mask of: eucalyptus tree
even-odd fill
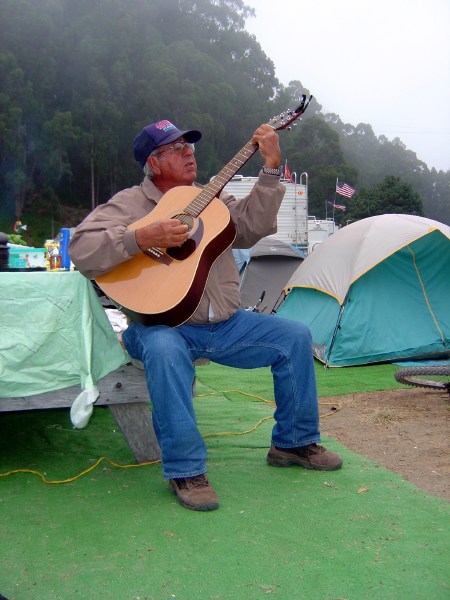
[[[351,221],[382,214],[407,214],[423,216],[423,201],[419,194],[413,190],[412,186],[408,183],[403,181],[398,177],[390,175],[386,177],[383,181],[369,188],[363,188],[356,193],[348,203],[348,209],[346,218]]]

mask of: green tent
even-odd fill
[[[286,298],[277,315],[306,323],[311,330],[315,357],[329,366],[345,366],[450,356],[450,227],[433,220],[411,215],[386,214],[361,220],[344,227],[316,248],[297,269],[285,288]]]

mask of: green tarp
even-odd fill
[[[127,362],[126,354],[122,348],[91,283],[78,272],[43,272],[1,272],[0,278],[0,398],[27,396],[78,385],[83,389],[91,387],[102,377]]]

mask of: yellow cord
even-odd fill
[[[20,469],[14,470],[1,474],[0,473],[0,477],[5,477],[13,474],[20,473],[30,473],[38,476],[44,483],[49,484],[62,484],[69,483],[87,474],[95,469],[101,462],[106,461],[115,467],[120,468],[133,468],[145,466],[156,463],[160,462],[159,460],[143,463],[126,465],[122,465],[115,463],[106,457],[102,457],[96,461],[95,464],[73,477],[63,480],[55,481],[47,480],[45,476],[39,472],[34,470],[28,469]]]
[[[75,476],[62,480],[49,480],[41,473],[37,471],[29,469],[18,469],[10,471],[4,473],[0,473],[0,477],[4,477],[19,473],[29,473],[37,476],[45,483],[51,485],[71,483],[92,471],[100,464],[104,461],[108,462],[112,466],[121,469],[138,468],[159,463],[161,461],[158,460],[136,464],[121,465],[116,463],[105,457],[101,457],[90,467]],[[254,431],[264,422],[274,417],[270,415],[259,420],[254,426],[247,430],[240,432],[219,432],[202,435],[203,438],[225,435],[235,436],[248,434]],[[214,395],[222,395],[228,393],[238,393],[244,396],[255,398],[272,406],[276,406],[274,402],[255,395],[250,394],[237,390],[226,390],[224,391],[209,392],[195,396],[198,397],[204,397]],[[342,406],[336,403],[318,403],[321,405],[329,405],[334,407],[336,411],[341,410]],[[329,416],[335,413],[330,413],[325,415],[320,415],[320,419]]]
[[[244,435],[250,433],[254,431],[264,422],[268,420],[274,418],[272,417],[274,416],[270,415],[260,420],[251,428],[245,431],[241,432],[219,432],[207,434],[205,434],[201,437],[205,438],[223,435],[227,435],[233,436]]]
[[[275,406],[275,402],[270,400],[268,400],[259,396],[246,393],[239,390],[225,390],[223,391],[210,392],[203,394],[197,394],[196,398],[197,397],[204,397],[212,395],[222,395],[228,393],[237,393],[248,397],[255,398],[265,403],[267,403],[273,406]]]

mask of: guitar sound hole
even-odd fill
[[[202,239],[204,231],[204,226],[203,222],[200,217],[197,222],[197,227],[194,231],[192,235],[181,247],[168,248],[166,251],[167,255],[177,260],[184,260],[190,256],[196,249],[199,245]]]
[[[187,258],[194,252],[196,248],[196,242],[192,239],[188,239],[182,246],[170,248],[166,250],[167,254],[171,257],[177,260],[183,260]]]

